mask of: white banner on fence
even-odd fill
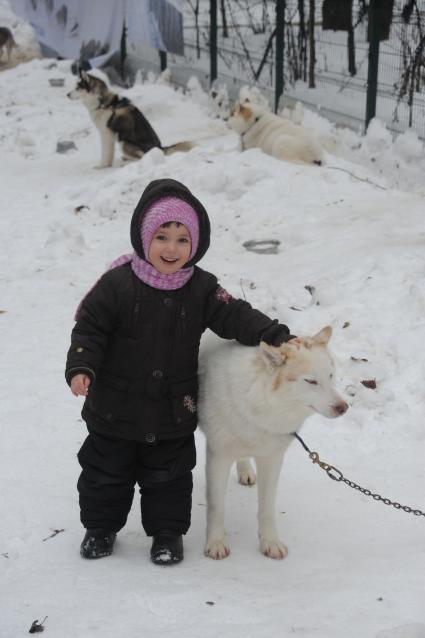
[[[34,29],[39,42],[53,50],[61,57],[75,59],[89,59],[98,58],[98,61],[107,59],[113,52],[120,49],[120,45],[125,14],[126,0],[11,0],[12,9],[27,20]]]
[[[149,46],[156,49],[182,55],[184,51],[183,38],[183,0],[127,0],[127,39],[129,44],[140,44]]]

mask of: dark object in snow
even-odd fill
[[[96,559],[108,556],[112,554],[114,545],[116,538],[116,533],[104,530],[105,529],[87,529],[86,533],[80,547],[80,554],[83,558],[90,559]]]
[[[55,87],[63,87],[64,85],[64,78],[50,78],[49,81],[50,86]]]
[[[243,247],[244,247],[249,251],[254,252],[260,254],[278,254],[278,247],[281,241],[272,239],[270,240],[249,240],[243,243]]]
[[[166,566],[180,562],[183,560],[183,543],[182,536],[171,531],[163,530],[163,531],[154,536],[152,546],[150,552],[151,561],[155,564],[158,565]]]
[[[66,153],[71,150],[77,150],[77,148],[74,142],[72,141],[61,141],[57,142],[56,152],[62,154]]]
[[[29,630],[29,633],[35,633],[44,631],[44,627],[43,625],[47,618],[47,616],[39,623],[38,619],[33,621],[31,626]]]
[[[310,285],[305,285],[304,287],[313,297],[313,295],[315,291],[315,287]]]
[[[80,205],[74,208],[74,210],[75,213],[78,213],[85,209],[90,209],[90,207],[86,205]]]
[[[212,601],[206,601],[206,604],[210,606],[213,606],[215,603]]]
[[[350,359],[356,362],[368,362],[368,359],[366,358],[356,358],[358,357],[351,356]]]
[[[43,539],[43,542],[55,536],[60,533],[65,531],[64,528],[62,529],[54,529],[52,533],[47,537]]]
[[[376,389],[377,386],[376,381],[375,379],[371,379],[369,380],[362,380],[361,382],[364,387],[371,389]]]
[[[350,322],[349,321],[345,321],[342,327],[344,329],[350,326]]]

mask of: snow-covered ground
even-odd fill
[[[62,376],[75,307],[84,293],[115,257],[129,250],[129,219],[144,187],[153,179],[170,176],[186,183],[206,206],[212,221],[212,246],[200,265],[216,273],[229,291],[289,325],[294,334],[309,334],[330,323],[334,328],[333,351],[338,363],[338,386],[351,405],[347,415],[332,422],[315,415],[301,430],[308,445],[355,482],[404,505],[425,509],[425,376],[424,148],[412,132],[399,137],[395,143],[377,120],[364,139],[307,112],[298,115],[317,134],[328,151],[326,167],[310,167],[281,162],[254,150],[239,153],[237,136],[211,117],[206,96],[194,82],[186,96],[161,83],[138,84],[127,92],[152,123],[164,144],[186,139],[200,140],[191,152],[165,157],[157,149],[130,165],[117,158],[112,169],[94,170],[100,156],[99,139],[83,106],[65,97],[75,83],[68,61],[37,59],[0,72],[1,226],[0,366],[2,522],[0,528],[0,636],[16,638],[27,633],[33,620],[44,621],[46,638],[212,638],[271,638],[296,635],[317,638],[425,638],[425,519],[382,504],[327,478],[295,441],[285,460],[277,496],[281,534],[291,553],[285,561],[273,561],[258,553],[256,534],[256,490],[240,487],[233,474],[229,487],[227,526],[233,554],[219,563],[203,557],[205,519],[204,440],[198,433],[199,460],[195,473],[192,526],[185,540],[185,562],[171,569],[159,568],[149,562],[149,542],[140,526],[137,500],[111,558],[92,562],[79,558],[81,536],[76,485],[79,469],[76,454],[86,434],[80,415],[81,401],[72,396]],[[278,255],[257,255],[242,247],[248,239],[279,239]],[[74,141],[77,150],[58,155],[57,141]],[[64,78],[64,87],[50,87],[49,79]],[[360,381],[376,379],[377,389],[366,388]],[[315,286],[314,298],[304,287]]]

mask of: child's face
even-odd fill
[[[149,249],[149,253],[148,257],[151,264],[160,272],[164,274],[172,274],[183,268],[189,259],[191,250],[191,239],[188,229],[182,224],[177,224],[172,222],[166,226],[160,226],[154,233]]]

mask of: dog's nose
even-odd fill
[[[332,406],[333,410],[335,411],[337,415],[343,415],[348,409],[348,404],[344,401],[340,401]]]

